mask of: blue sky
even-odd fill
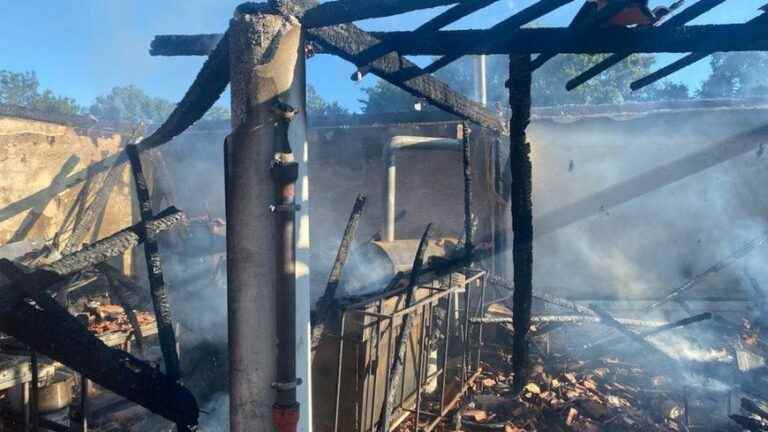
[[[72,0],[42,1],[38,0],[0,0],[0,68],[18,71],[35,70],[43,86],[88,104],[96,97],[119,85],[135,84],[152,95],[178,101],[194,78],[204,59],[197,57],[184,58],[152,57],[148,55],[149,44],[155,34],[172,33],[192,34],[222,32],[238,1],[218,0]],[[331,56],[317,56],[310,60],[308,68],[309,80],[326,99],[337,101],[353,110],[357,110],[362,86],[370,86],[374,79],[368,78],[361,83],[352,83],[349,78],[354,66]],[[485,28],[530,4],[534,0],[501,0],[495,4],[478,12],[455,24],[450,28]],[[718,23],[741,22],[757,14],[757,9],[767,0],[730,0],[699,19],[694,23]],[[365,21],[358,24],[369,30],[405,30],[414,28],[443,9],[431,9],[391,18]],[[545,26],[566,25],[583,0],[577,0],[536,23]],[[694,87],[708,72],[707,62],[703,61],[674,75],[672,80],[685,82]],[[662,65],[676,57],[662,54],[658,60]],[[650,0],[652,5],[667,4],[673,1]],[[223,98],[219,103],[225,106],[229,103]]]

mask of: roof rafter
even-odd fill
[[[717,52],[730,51],[738,51],[735,49],[728,49],[736,46],[742,43],[757,42],[768,46],[768,31],[766,31],[766,24],[768,24],[768,12],[765,12],[742,25],[744,27],[743,31],[722,39],[713,40],[717,35],[712,36],[713,39],[708,39],[701,44],[698,49],[693,49],[688,51],[696,51],[630,84],[630,88],[634,91],[641,89],[658,81]],[[710,43],[715,42],[722,42],[725,46],[721,49],[711,49],[706,42]],[[757,49],[765,52],[766,48],[759,49]]]
[[[665,29],[683,26],[694,19],[704,14],[727,0],[701,0],[677,14],[658,27],[661,29]],[[630,49],[624,52],[616,53],[610,56],[569,81],[566,85],[566,89],[570,91],[587,82],[606,70],[632,55]]]

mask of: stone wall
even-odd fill
[[[58,118],[54,121],[46,121],[42,115],[37,118],[24,118],[22,113],[14,113],[14,117],[0,111],[0,212],[0,245],[26,240],[41,243],[51,243],[56,237],[63,246],[67,243],[73,222],[79,213],[77,199],[84,185],[88,184],[91,198],[105,177],[105,173],[95,174],[89,172],[87,167],[116,153],[122,148],[123,140],[119,131],[114,128],[78,124],[77,119],[70,123]],[[90,242],[111,234],[131,224],[133,215],[132,186],[129,170],[124,166],[105,209],[83,241]]]

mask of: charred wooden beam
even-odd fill
[[[391,53],[368,65],[371,73],[417,97],[425,100],[436,107],[485,127],[496,130],[504,130],[502,123],[497,116],[486,109],[480,104],[470,100],[452,89],[442,81],[427,75],[422,75],[418,66],[396,54]],[[339,26],[312,29],[308,31],[307,37],[321,46],[329,53],[336,55],[360,67],[367,66],[360,61],[359,55],[367,49],[379,43],[379,39],[351,24],[344,24]]]
[[[171,314],[171,309],[163,274],[157,239],[157,233],[147,228],[153,217],[150,194],[141,163],[138,147],[133,144],[128,144],[125,150],[129,159],[133,177],[140,214],[139,232],[144,238],[144,250],[150,289],[158,331],[158,338],[163,356],[166,374],[172,379],[180,382],[181,374],[176,341]]]
[[[42,291],[57,283],[64,282],[68,276],[105,261],[110,258],[121,254],[144,240],[140,235],[139,228],[137,224],[87,246],[79,251],[64,257],[57,261],[27,274],[17,281],[6,284],[0,290],[0,315],[13,307],[22,299],[19,293],[23,291],[22,286],[39,287]],[[182,221],[184,214],[172,207],[158,214],[149,225],[152,229],[164,231],[169,229]]]
[[[348,257],[349,251],[356,236],[359,224],[360,218],[365,208],[367,201],[367,196],[364,194],[359,194],[356,199],[344,231],[340,245],[330,273],[324,294],[318,301],[317,308],[319,320],[323,320],[331,308],[336,297],[337,289],[341,279],[343,269]]]
[[[658,27],[663,30],[676,27],[680,27],[684,25],[726,1],[727,0],[701,0],[676,15]],[[573,90],[627,58],[632,54],[630,50],[613,54],[608,57],[576,77],[568,81],[565,88],[569,91]]]
[[[60,275],[69,275],[121,254],[132,247],[139,244],[145,240],[140,223],[124,229],[112,235],[86,246],[77,252],[63,257],[59,260],[42,268]],[[184,214],[174,207],[169,207],[156,215],[146,225],[146,229],[157,233],[166,231],[183,222],[185,218]]]
[[[689,291],[704,279],[723,270],[761,246],[768,242],[768,231],[761,236],[753,239],[743,245],[727,257],[710,266],[702,272],[697,274],[673,290],[662,299],[648,306],[645,310],[650,311],[658,308],[669,302],[677,299],[682,295]]]
[[[582,13],[578,13],[573,22],[568,26],[572,31],[570,37],[582,37],[592,30],[602,26],[636,0],[615,0],[608,3],[601,9],[597,13],[582,20]],[[556,51],[551,51],[547,52],[543,52],[533,60],[530,67],[534,70],[539,68],[549,60],[555,57],[559,53]],[[582,6],[582,10],[593,7],[594,3],[587,2]]]
[[[503,43],[498,40],[503,35],[490,30],[445,30],[421,34],[415,39],[411,31],[375,32],[366,33],[365,41],[373,41],[345,56],[347,60],[361,67],[365,66],[367,58],[362,56],[363,51],[384,41],[401,55],[498,55],[531,54],[556,51],[560,54],[592,54],[637,53],[685,53],[705,49],[710,52],[768,51],[768,32],[761,27],[747,24],[691,25],[673,28],[655,27],[637,27],[633,28],[615,27],[594,29],[580,37],[576,37],[570,28],[521,28],[509,35],[509,40]],[[196,55],[185,45],[168,42],[176,35],[156,36],[155,47],[166,55]],[[199,35],[179,36],[179,41],[187,38],[192,46],[199,44],[195,39]],[[338,48],[325,50],[327,44],[319,44],[323,49],[321,53],[338,55]],[[313,41],[324,37],[315,29],[308,32]],[[754,31],[758,37],[748,38]],[[355,46],[361,43],[353,39]],[[342,46],[340,39],[333,38]],[[336,29],[344,26],[335,26],[330,29]]]
[[[524,25],[529,23],[573,1],[574,0],[540,0],[540,1],[518,12],[512,16],[495,25],[489,30],[494,36],[494,41],[498,41],[503,43],[511,40],[516,32]],[[435,61],[423,69],[423,73],[432,73],[451,63],[464,55],[460,52],[454,52],[443,57]],[[452,48],[462,47],[466,49],[478,49],[491,44],[493,39],[487,39],[485,40],[464,42],[462,45],[455,46]]]
[[[181,55],[190,56],[207,56],[216,48],[223,35],[221,34],[199,34],[197,35],[160,35],[156,36],[151,43],[149,52],[151,56],[177,56]]]
[[[537,227],[536,235],[540,236],[553,232],[576,222],[598,214],[686,178],[768,144],[768,127],[761,127],[732,136],[702,150],[649,170],[624,181],[597,192],[583,199],[539,216],[534,221]]]
[[[686,53],[703,50],[718,52],[749,51],[768,51],[768,29],[745,22],[745,24],[691,25],[667,29],[656,27],[610,27],[593,29],[580,36],[568,28],[522,28],[510,35],[509,40],[503,43],[498,41],[501,35],[490,30],[444,30],[423,35],[418,38],[411,38],[408,31],[384,32],[371,32],[372,37],[383,40],[394,39],[396,51],[403,55],[449,55],[453,54],[470,55],[516,55],[555,52],[562,54],[598,54],[626,52],[629,46],[633,53]],[[484,41],[492,41],[486,44],[479,44]],[[752,40],[748,38],[757,34]]]
[[[728,415],[733,421],[737,423],[743,428],[751,432],[763,432],[768,431],[768,426],[763,422],[759,420],[749,417],[740,415]]]
[[[516,391],[522,390],[527,380],[526,372],[528,352],[528,343],[526,336],[529,329],[532,301],[533,251],[532,164],[530,157],[530,144],[527,139],[526,130],[530,121],[532,76],[530,67],[531,59],[529,54],[525,56],[510,56],[509,73],[509,104],[512,112],[509,125],[510,145],[510,167],[512,179],[510,200],[512,217],[513,247],[513,280],[515,288],[513,296],[513,307],[515,336],[513,340],[513,365],[514,379],[513,386]]]
[[[466,256],[471,256],[474,249],[474,231],[472,207],[472,167],[470,137],[470,131],[468,126],[465,122],[462,129],[462,157],[464,188],[464,248]]]
[[[741,398],[740,403],[741,408],[750,413],[761,417],[764,421],[768,421],[768,412],[761,408],[754,402],[749,399],[745,398]]]
[[[179,424],[191,427],[197,426],[198,408],[194,396],[185,388],[149,364],[140,360],[125,352],[109,347],[86,329],[65,309],[45,294],[35,297],[35,306],[21,300],[0,315],[0,330],[14,337],[34,350],[75,370],[107,389],[145,407],[151,411]],[[29,277],[24,276],[3,287],[3,291],[12,291],[13,297],[22,298],[31,293],[44,291],[45,286],[33,284]],[[38,301],[46,297],[52,301]]]
[[[353,22],[366,19],[387,17],[413,11],[461,3],[472,3],[472,0],[334,0],[319,4],[305,11],[301,19],[302,25],[308,28],[322,27]]]
[[[707,312],[682,319],[674,322],[661,325],[653,329],[639,333],[639,336],[645,338],[663,333],[673,329],[683,327],[701,321],[712,319],[712,314]],[[605,346],[617,342],[619,338],[615,337],[609,337],[589,344],[584,347],[584,350],[594,349],[599,346]],[[620,323],[625,324],[619,319],[617,319]]]
[[[404,371],[406,350],[413,324],[413,313],[406,312],[402,319],[401,329],[397,339],[395,355],[390,366],[389,381],[385,389],[385,397],[379,419],[377,432],[388,432],[390,429],[390,423],[398,387]],[[432,224],[428,224],[421,238],[414,260],[408,285],[405,292],[404,308],[408,308],[412,306],[414,302],[414,293],[419,280],[418,276],[423,266],[426,247]]]
[[[694,52],[642,78],[631,83],[630,88],[634,91],[639,90],[658,81],[719,51],[737,51],[737,49],[728,49],[746,43],[750,43],[758,40],[765,44],[768,40],[768,32],[766,32],[766,23],[768,23],[768,13],[764,13],[744,24],[741,24],[741,30],[735,34],[727,35],[711,35],[708,39],[702,40],[700,46],[694,48],[690,50]],[[722,49],[713,48],[710,46],[719,42],[725,45]]]
[[[476,0],[476,1],[460,3],[438,15],[417,28],[412,33],[412,37],[417,38],[426,34],[440,30],[446,26],[455,22],[466,16],[499,0]],[[391,40],[387,41],[385,40],[363,51],[359,56],[359,63],[366,64],[370,63],[383,56],[393,51],[395,47]]]
[[[99,188],[90,204],[76,217],[74,226],[65,246],[62,250],[62,255],[67,255],[79,249],[85,240],[88,233],[92,231],[100,214],[105,210],[113,189],[122,176],[122,165],[116,162],[109,170],[105,176],[100,188]],[[83,197],[83,203],[88,199],[87,195]]]
[[[648,353],[653,353],[666,360],[672,365],[677,367],[678,365],[677,361],[648,341],[643,337],[627,328],[608,313],[593,303],[590,307],[596,315],[600,318],[602,323],[614,329],[640,346]]]
[[[532,316],[529,321],[534,324],[562,323],[567,324],[600,323],[601,319],[596,316],[574,315],[544,315],[540,316]],[[636,327],[649,327],[656,328],[668,326],[671,324],[663,321],[655,321],[621,318],[615,318],[617,322],[627,326]],[[511,317],[494,317],[470,318],[470,322],[477,323],[514,323],[514,319],[512,315]]]

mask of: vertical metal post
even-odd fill
[[[39,363],[37,354],[35,351],[31,351],[30,360],[31,375],[30,408],[30,430],[33,432],[39,432]]]
[[[447,295],[446,323],[445,321],[443,336],[444,336],[443,346],[444,354],[442,359],[441,378],[440,410],[441,414],[444,408],[445,394],[445,389],[447,374],[447,367],[449,356],[449,350],[450,346],[449,342],[450,336],[449,334],[451,327],[453,303],[455,294],[451,294]],[[451,278],[451,282],[449,284],[449,290],[453,285],[453,278]]]
[[[263,430],[295,431],[298,423],[298,405],[296,401],[295,355],[296,351],[294,215],[294,184],[298,170],[289,142],[290,122],[302,107],[291,106],[291,97],[302,82],[304,55],[300,25],[297,19],[280,14],[265,4],[261,7],[250,5],[247,12],[237,11],[230,24],[230,67],[232,127],[228,187],[228,274],[230,389],[230,431],[235,432]]]
[[[334,432],[339,432],[339,427],[340,403],[341,395],[342,369],[343,361],[344,337],[346,318],[346,312],[342,311],[341,321],[340,325],[339,342],[337,364],[337,378],[335,396],[334,421]]]
[[[415,370],[417,389],[415,408],[415,417],[413,431],[417,432],[419,428],[420,410],[422,395],[422,390],[425,384],[424,375],[424,363],[425,357],[428,362],[428,353],[429,345],[427,341],[428,335],[426,327],[431,319],[432,307],[432,301],[424,306],[421,323],[419,357],[418,363]]]
[[[526,372],[528,357],[528,342],[526,337],[529,329],[532,300],[533,234],[532,201],[532,165],[530,157],[530,144],[527,139],[526,130],[530,121],[532,74],[530,55],[510,56],[509,101],[512,114],[510,120],[510,165],[512,176],[511,204],[513,239],[513,275],[515,290],[513,296],[513,325],[515,333],[513,340],[513,370],[514,374],[513,387],[516,392],[522,390],[527,380]]]
[[[78,420],[78,432],[87,432],[88,428],[88,420],[90,407],[89,406],[89,397],[90,381],[88,378],[81,374],[81,381],[80,408],[80,418],[76,420]]]
[[[485,305],[484,301],[487,287],[487,273],[481,277],[480,286],[480,290],[479,311],[477,315],[478,319],[484,317]],[[479,322],[477,325],[478,331],[476,356],[475,361],[475,370],[478,370],[480,367],[480,360],[481,352],[483,344],[483,323]]]

